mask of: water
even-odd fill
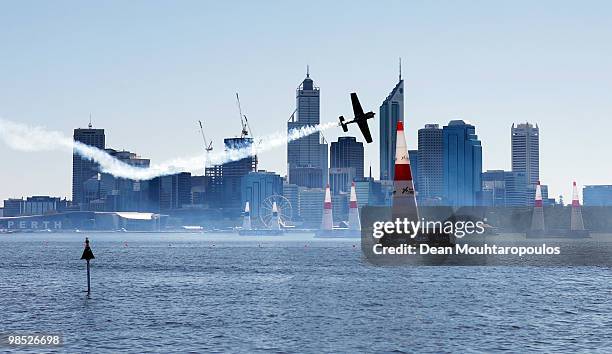
[[[79,260],[84,234],[24,234],[0,235],[0,332],[35,331],[62,333],[66,342],[57,352],[285,352],[499,352],[612,352],[612,272],[610,268],[574,267],[374,267],[363,260],[358,240],[316,240],[307,235],[260,238],[216,234],[89,234],[96,259],[92,261],[92,295],[87,299],[85,262]]]

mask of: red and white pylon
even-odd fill
[[[252,228],[250,214],[250,206],[248,200],[245,205],[245,208],[243,216],[243,222],[242,229],[245,230],[249,230]]]
[[[350,194],[349,209],[349,215],[348,226],[350,230],[361,230],[360,224],[359,213],[356,194],[355,184],[353,181],[351,188]]]
[[[321,228],[323,230],[333,230],[333,222],[332,205],[330,187],[328,183],[325,192],[325,197],[324,201]]]
[[[577,186],[575,180],[573,183],[572,210],[571,208],[571,218],[570,231],[584,231],[585,229],[581,211],[581,206],[579,200],[579,196]]]
[[[396,153],[394,175],[394,186],[392,202],[393,202],[392,208],[393,218],[407,218],[408,220],[415,221],[419,220],[419,217],[413,180],[411,170],[409,156],[404,131],[403,121],[399,121],[397,125]]]
[[[543,204],[541,188],[540,181],[537,181],[536,189],[535,193],[534,208],[532,218],[532,222],[531,231],[545,231],[544,217]]]
[[[274,201],[273,203],[272,210],[271,229],[276,230],[280,230],[281,228],[281,221],[278,212],[278,208],[276,202]]]

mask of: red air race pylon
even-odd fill
[[[534,208],[533,212],[532,219],[531,231],[535,233],[544,233],[545,228],[544,219],[543,203],[542,198],[541,188],[540,181],[537,181],[534,204]]]
[[[419,217],[416,199],[416,195],[413,182],[408,151],[404,131],[404,126],[402,121],[397,122],[397,130],[396,149],[394,177],[394,187],[392,201],[392,213],[393,219],[400,218],[406,218],[410,221],[418,221]]]
[[[243,222],[242,229],[245,230],[251,230],[252,227],[251,223],[250,210],[250,206],[248,200],[245,205],[245,208],[243,216]]]
[[[281,221],[279,216],[278,209],[276,202],[274,200],[273,204],[272,209],[271,230],[281,230]]]
[[[332,207],[330,187],[328,183],[325,192],[325,196],[323,208],[323,213],[322,217],[321,230],[333,230],[333,220]]]
[[[584,231],[585,229],[581,211],[581,206],[579,200],[578,190],[575,180],[573,183],[573,194],[572,199],[571,216],[571,220],[570,229],[573,233],[573,231]]]
[[[349,230],[357,230],[357,231],[361,230],[360,223],[359,213],[356,194],[355,183],[353,182],[351,187],[350,194],[349,209],[349,213],[348,226]]]

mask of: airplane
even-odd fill
[[[343,116],[339,116],[340,124],[342,127],[344,132],[348,132],[348,128],[347,125],[351,123],[356,123],[361,131],[367,143],[372,143],[372,138],[367,121],[369,119],[374,118],[375,113],[371,112],[364,113],[356,93],[351,93],[351,98],[354,115],[354,119],[346,122]]]

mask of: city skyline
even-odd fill
[[[610,62],[604,59],[612,53],[606,40],[611,31],[605,20],[607,11],[568,4],[560,7],[557,2],[520,3],[501,14],[495,5],[441,5],[416,3],[364,4],[346,16],[347,8],[341,4],[310,3],[304,8],[259,4],[263,18],[276,19],[271,25],[248,16],[254,4],[245,3],[236,10],[220,3],[168,8],[160,4],[147,6],[148,16],[140,18],[141,4],[110,3],[81,9],[73,3],[39,4],[35,7],[18,4],[4,4],[0,16],[7,29],[0,37],[9,55],[0,59],[0,73],[7,85],[0,86],[0,117],[62,131],[67,135],[75,128],[86,127],[92,112],[94,127],[107,129],[107,146],[132,151],[157,162],[202,152],[197,120],[203,119],[210,140],[220,147],[223,137],[239,135],[240,126],[233,93],[238,90],[256,136],[281,130],[294,107],[295,86],[304,78],[307,64],[321,91],[321,122],[330,122],[351,111],[347,93],[357,91],[364,107],[375,111],[397,80],[397,58],[402,56],[405,85],[405,118],[408,149],[416,148],[417,130],[428,123],[444,124],[458,118],[474,123],[483,144],[483,169],[510,169],[510,141],[507,130],[514,123],[531,122],[541,127],[541,180],[550,186],[551,196],[562,194],[570,201],[572,179],[580,185],[609,184],[610,167],[594,161],[604,160],[611,109],[604,92],[610,92]],[[0,175],[0,198],[36,195],[70,196],[70,155],[54,153],[19,153],[3,148],[0,153],[6,171]],[[262,169],[284,173],[284,149],[259,155]],[[320,26],[312,28],[304,17],[290,17],[303,11],[316,12],[317,5],[328,9],[319,17]],[[365,146],[366,160],[372,161],[373,176],[379,176],[376,143]],[[227,32],[222,41],[203,30],[202,20]],[[288,17],[297,25],[288,26],[283,34],[273,31]],[[374,22],[366,29],[353,26],[355,18]],[[66,21],[49,21],[48,13],[70,16]],[[350,48],[364,48],[363,56],[349,57]],[[325,132],[327,141],[334,141],[341,131]],[[454,31],[439,33],[437,25],[442,22]],[[377,116],[372,123],[372,136],[379,136]],[[245,20],[224,24],[230,14]],[[542,29],[536,32],[520,30],[528,25]],[[571,171],[567,171],[567,161],[573,161]],[[569,129],[579,122],[582,129]],[[436,34],[436,41],[424,40]],[[375,19],[385,13],[385,21]],[[393,40],[382,34],[393,33]],[[526,9],[533,17],[524,17]],[[175,20],[164,21],[171,14]],[[241,51],[249,53],[247,61]]]

